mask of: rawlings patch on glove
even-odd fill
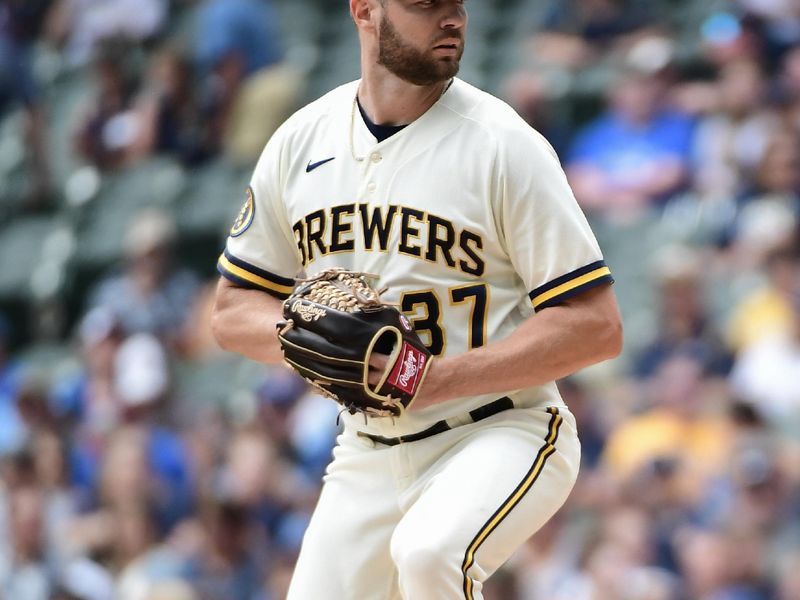
[[[410,406],[420,389],[431,361],[431,354],[423,344],[410,323],[396,308],[381,301],[380,296],[385,290],[376,290],[369,284],[370,274],[330,268],[307,280],[303,280],[283,305],[284,321],[278,322],[278,337],[287,363],[325,395],[334,399],[352,413],[361,412],[370,416],[399,416]],[[389,356],[388,362],[378,384],[372,387],[369,382],[370,357],[375,353]]]

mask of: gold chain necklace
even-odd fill
[[[361,162],[365,160],[365,157],[361,156],[362,157],[356,156],[354,148],[354,139],[355,119],[355,115],[357,107],[358,99],[358,94],[356,93],[353,100],[352,105],[350,122],[349,139],[350,152],[354,160],[358,162]]]

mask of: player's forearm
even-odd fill
[[[275,324],[282,318],[282,302],[264,292],[235,287],[222,278],[217,287],[215,306],[212,316],[212,330],[217,341],[224,350],[235,352],[262,363],[281,363],[283,357],[277,337]]]
[[[617,307],[610,285],[600,289],[588,292],[577,299],[563,305],[546,309],[528,319],[506,339],[463,354],[434,361],[422,391],[420,407],[460,397],[492,393],[502,393],[542,384],[559,379],[590,365],[618,356],[622,343],[621,324]]]

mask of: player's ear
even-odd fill
[[[375,28],[374,19],[376,15],[375,11],[381,4],[381,0],[350,0],[350,9],[351,15],[356,25],[359,30],[363,29],[368,30]]]

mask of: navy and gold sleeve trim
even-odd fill
[[[557,278],[542,286],[530,292],[529,296],[536,311],[559,304],[576,295],[605,283],[615,283],[610,270],[603,260],[590,264]]]
[[[226,249],[219,259],[217,265],[217,269],[220,274],[237,286],[265,291],[280,299],[287,299],[294,289],[294,280],[279,276],[254,266],[232,255]]]

